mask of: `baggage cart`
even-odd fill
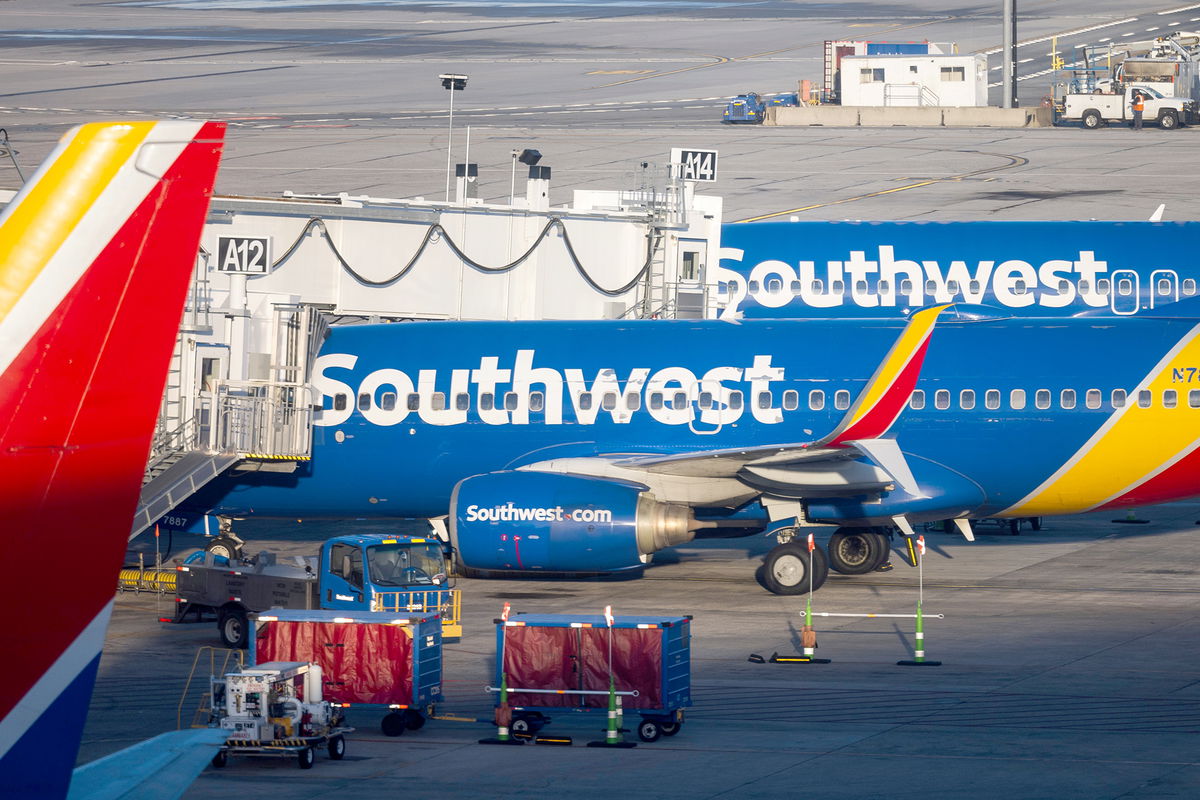
[[[517,614],[505,621],[497,620],[496,686],[501,686],[502,672],[508,688],[508,704],[512,709],[512,732],[518,735],[532,735],[551,721],[550,712],[606,713],[608,703],[610,630],[603,615]],[[637,692],[621,697],[624,714],[641,716],[636,729],[641,740],[647,742],[678,733],[684,720],[683,709],[691,705],[690,684],[690,616],[615,616],[611,631],[611,654],[612,674],[617,692]]]
[[[393,736],[422,727],[442,698],[442,623],[438,615],[408,616],[371,612],[273,609],[255,616],[249,652],[251,664],[268,661],[308,661],[319,665],[324,673],[323,697],[342,708],[364,706],[386,711],[380,725],[384,735]]]

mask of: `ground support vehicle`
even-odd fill
[[[302,770],[314,766],[317,748],[325,748],[331,760],[342,760],[346,747],[345,734],[354,731],[343,724],[343,711],[322,698],[323,674],[318,665],[302,662],[268,662],[212,679],[211,693],[215,727],[228,732],[225,743],[211,761],[214,767],[225,767],[230,755],[293,757]]]
[[[762,96],[755,92],[748,92],[737,96],[729,101],[723,113],[722,122],[738,124],[761,124],[764,118],[767,105]]]
[[[353,706],[366,706],[387,711],[380,725],[384,735],[395,736],[421,728],[442,699],[442,626],[437,616],[408,615],[403,617],[384,613],[272,609],[251,619],[255,632],[249,647],[250,662],[309,661],[320,667],[324,676],[323,698],[343,709]]]
[[[246,647],[249,614],[275,608],[350,610],[440,616],[445,637],[461,637],[461,594],[451,587],[441,543],[428,538],[374,534],[338,536],[323,542],[319,556],[294,558],[292,563],[281,563],[274,553],[262,552],[250,559],[230,558],[198,550],[177,566],[175,622],[215,618],[222,642],[229,647]]]
[[[690,617],[616,616],[608,627],[604,616],[556,614],[517,614],[506,620],[497,620],[497,661],[494,687],[499,687],[503,678],[508,688],[507,700],[512,712],[511,729],[514,735],[533,735],[552,720],[551,712],[607,714],[610,679],[610,643],[612,678],[617,692],[637,692],[636,696],[622,696],[623,713],[640,717],[636,730],[641,741],[649,742],[678,733],[684,721],[684,708],[690,706]],[[500,706],[500,694],[495,694],[496,706]]]
[[[1182,125],[1194,122],[1196,105],[1194,100],[1178,97],[1166,97],[1152,88],[1139,86],[1126,86],[1124,93],[1110,94],[1096,92],[1065,94],[1060,120],[1077,121],[1085,128],[1094,129],[1099,128],[1110,122],[1131,122],[1133,118],[1132,106],[1133,94],[1138,91],[1145,97],[1143,119],[1147,124],[1154,123],[1164,129],[1174,129]]]

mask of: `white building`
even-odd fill
[[[982,55],[923,54],[919,55],[875,55],[847,56],[842,59],[840,74],[840,103],[845,106],[956,107],[979,107],[987,105],[987,59]]]

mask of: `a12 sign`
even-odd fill
[[[217,242],[217,254],[216,269],[221,272],[262,274],[266,274],[271,266],[270,255],[270,237],[219,236]]]

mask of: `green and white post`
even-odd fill
[[[919,594],[916,609],[916,614],[914,648],[914,658],[910,660],[902,660],[897,662],[898,665],[909,666],[940,666],[942,662],[926,660],[923,624],[923,559],[925,552],[924,536],[920,536],[917,541],[917,561],[919,576]]]
[[[614,673],[612,663],[613,626],[615,621],[610,606],[605,606],[604,615],[607,626],[608,660],[608,674],[609,680],[606,736],[604,742],[589,742],[588,747],[605,747],[628,748],[636,747],[636,743],[623,741],[621,731],[622,714],[620,700],[616,694]]]
[[[479,744],[524,745],[524,741],[512,737],[510,729],[512,717],[512,711],[508,704],[508,697],[507,676],[505,668],[505,646],[507,635],[507,626],[510,609],[510,604],[506,602],[503,608],[501,619],[495,621],[501,626],[499,639],[498,666],[500,674],[499,701],[495,709],[494,722],[497,728],[497,736],[493,738],[487,738],[479,740]]]

